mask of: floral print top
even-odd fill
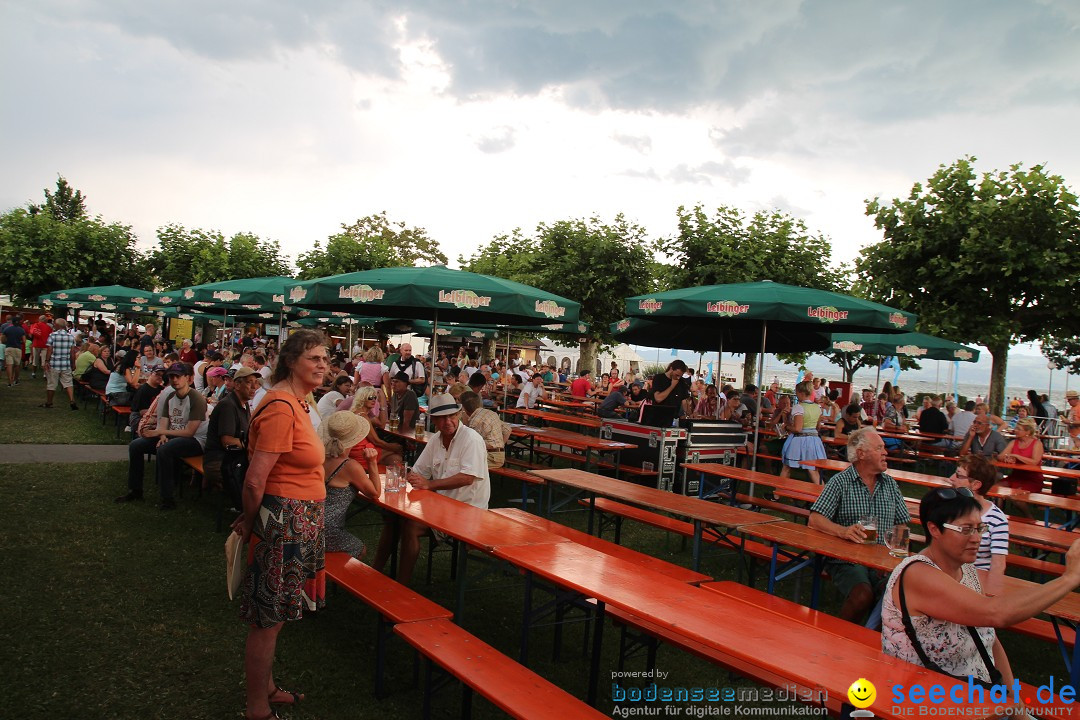
[[[971,675],[989,682],[989,672],[966,626],[929,617],[912,615],[910,619],[920,643],[927,657],[947,673],[960,676]],[[899,607],[893,603],[892,589],[901,571],[911,562],[924,562],[940,570],[930,559],[922,555],[912,555],[895,568],[887,583],[882,606],[882,650],[887,654],[918,665],[922,664],[905,631]],[[981,594],[982,590],[974,565],[966,564],[962,566],[961,584]],[[988,654],[992,657],[992,649],[996,636],[995,628],[976,628]]]

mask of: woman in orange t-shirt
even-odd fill
[[[323,335],[317,331],[303,330],[293,333],[281,347],[278,363],[271,378],[272,386],[261,401],[250,424],[248,446],[250,461],[243,487],[243,512],[231,528],[251,542],[248,551],[249,564],[242,586],[241,616],[250,626],[245,653],[246,717],[260,719],[276,717],[269,704],[293,704],[303,699],[304,695],[282,689],[274,681],[272,668],[277,636],[284,622],[301,619],[305,609],[313,611],[323,606],[325,593],[324,478],[324,450],[309,417],[305,397],[321,384],[330,364]]]

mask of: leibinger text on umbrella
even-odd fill
[[[350,299],[354,302],[368,302],[383,299],[385,292],[383,289],[375,289],[365,284],[360,285],[353,285],[348,287],[340,286],[338,297],[342,299]]]
[[[929,350],[913,345],[898,346],[896,349],[897,354],[917,357],[922,356],[927,354]]]
[[[566,308],[559,305],[556,302],[549,300],[542,301],[538,300],[535,303],[535,311],[550,318],[555,318],[565,316]]]
[[[896,313],[894,312],[889,315],[888,321],[895,326],[899,328],[905,327],[908,323],[908,317],[900,313]]]
[[[721,301],[717,302],[708,302],[705,310],[709,313],[714,313],[724,317],[732,317],[749,312],[750,308],[750,304],[740,304],[735,301]]]
[[[849,314],[848,311],[841,311],[833,307],[830,306],[826,307],[807,307],[807,316],[811,318],[816,318],[824,322],[834,322],[847,319]]]
[[[489,307],[491,302],[492,298],[488,296],[479,296],[475,292],[468,290],[454,290],[450,291],[440,290],[438,296],[438,302],[451,304],[459,308],[468,308]]]
[[[212,296],[213,298],[228,302],[233,302],[240,299],[242,295],[226,290],[220,290],[214,292]]]
[[[661,309],[663,305],[663,301],[658,301],[654,299],[648,299],[639,301],[639,309],[649,313],[655,312]]]

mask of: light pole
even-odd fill
[[[1050,371],[1048,385],[1048,391],[1047,396],[1050,397],[1052,388],[1052,383],[1053,371],[1058,368],[1056,362],[1051,360],[1047,363],[1047,367]]]

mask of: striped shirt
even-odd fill
[[[989,525],[988,532],[982,536],[974,565],[977,569],[989,571],[991,566],[991,555],[1008,555],[1009,533],[1009,525],[1007,517],[996,505],[991,504],[989,508],[982,516],[982,521]]]
[[[810,509],[844,528],[857,523],[862,515],[871,515],[877,519],[877,543],[882,545],[889,529],[897,525],[909,523],[910,517],[903,496],[895,480],[885,473],[879,474],[875,483],[873,494],[869,491],[853,465],[830,479],[825,485],[820,496]]]
[[[58,330],[51,333],[46,342],[46,346],[53,349],[49,360],[50,368],[57,371],[69,371],[73,369],[72,360],[72,352],[75,342],[74,336],[68,330]]]

